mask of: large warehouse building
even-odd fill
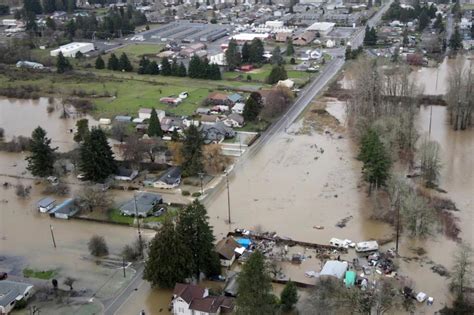
[[[73,42],[66,45],[61,46],[57,49],[50,51],[50,55],[54,57],[59,55],[60,52],[62,52],[63,56],[68,57],[75,57],[78,52],[80,52],[83,54],[94,50],[95,49],[93,43],[77,42]]]

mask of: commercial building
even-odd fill
[[[319,32],[320,35],[324,37],[328,35],[334,28],[335,27],[335,23],[327,22],[315,22],[306,29],[306,31],[312,31]]]
[[[66,45],[61,46],[57,49],[50,51],[50,55],[54,57],[59,55],[60,51],[65,57],[75,57],[78,52],[80,52],[83,54],[87,53],[91,51],[95,50],[93,43],[79,42],[73,42]]]

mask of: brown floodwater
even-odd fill
[[[89,119],[89,126],[95,126],[99,123],[88,115],[82,116],[75,118],[61,119],[62,107],[60,100],[54,100],[52,104],[49,104],[48,98],[40,98],[37,100],[24,100],[0,98],[0,127],[5,130],[5,136],[6,140],[10,140],[14,136],[31,136],[32,131],[39,126],[46,130],[48,137],[52,139],[52,145],[59,147],[59,151],[67,151],[72,149],[76,145],[73,139],[73,133],[70,132],[71,129],[75,130],[76,119],[85,118]],[[54,107],[54,111],[49,114],[47,109],[50,106]]]

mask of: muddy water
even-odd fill
[[[70,132],[71,129],[75,130],[75,126],[77,119],[73,118],[65,119],[61,119],[62,109],[61,101],[55,100],[52,105],[55,109],[52,113],[48,113],[47,109],[49,105],[48,98],[41,98],[37,100],[21,100],[0,98],[0,127],[5,130],[5,136],[6,140],[10,140],[14,136],[31,136],[32,131],[39,125],[46,130],[48,137],[52,139],[52,145],[59,147],[59,151],[67,151],[73,148],[75,144],[73,140],[73,133]],[[80,117],[89,119],[89,126],[95,126],[99,123],[91,117],[87,115]]]

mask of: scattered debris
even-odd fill
[[[438,274],[443,277],[449,277],[449,272],[446,267],[442,266],[444,265],[437,264],[433,266],[432,265],[431,269],[433,272]]]
[[[342,228],[346,227],[347,223],[353,218],[352,214],[351,216],[346,217],[337,222],[336,225],[337,227]]]

